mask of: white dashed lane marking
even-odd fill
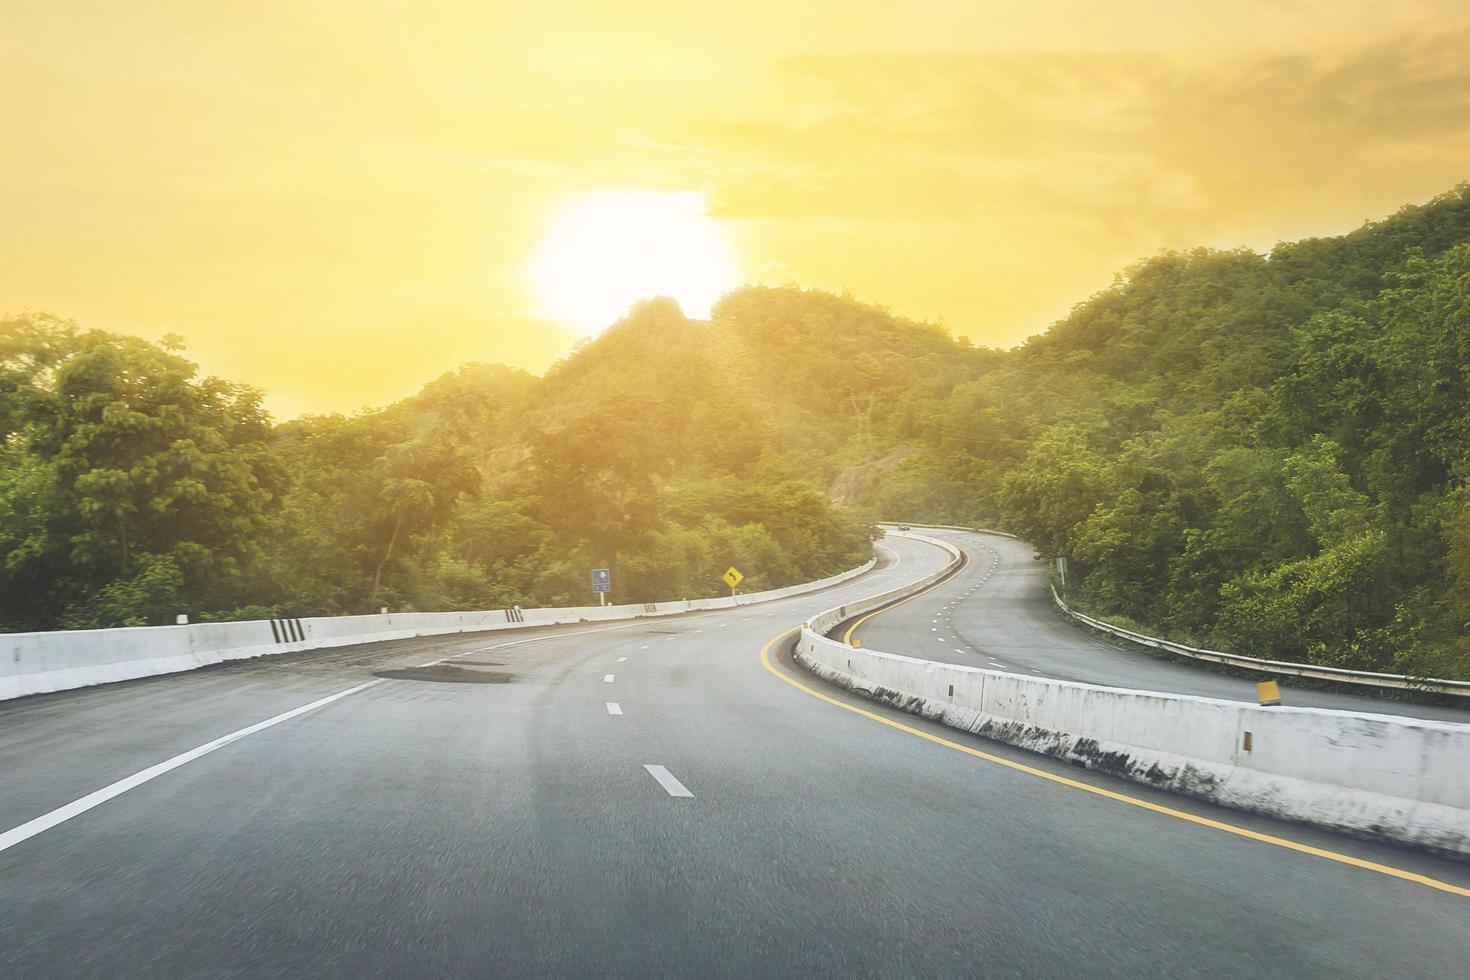
[[[694,794],[687,789],[668,769],[661,765],[645,764],[644,767],[671,797],[684,798],[693,798]]]

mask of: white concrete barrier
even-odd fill
[[[824,635],[839,623],[927,586],[939,576],[928,576],[909,585],[818,614],[800,634],[796,658],[817,675],[873,698],[960,729],[1136,781],[1243,810],[1470,857],[1470,725],[1323,709],[1260,706],[1241,702],[1088,685],[940,663],[845,645]]]
[[[194,669],[231,660],[411,637],[660,616],[767,602],[831,587],[871,570],[876,560],[828,578],[759,593],[703,599],[597,606],[318,617],[166,626],[0,634],[0,700]]]

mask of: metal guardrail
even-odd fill
[[[1316,665],[1268,660],[1197,648],[1128,630],[1072,610],[1052,586],[1052,595],[1058,607],[1068,616],[1090,627],[1117,637],[1186,657],[1274,675],[1302,677],[1373,688],[1407,690],[1445,695],[1470,699],[1470,682],[1435,678],[1420,678],[1407,675],[1360,671]]]
[[[1470,699],[1470,681],[1466,681],[1354,670],[1317,665],[1270,660],[1198,648],[1139,633],[1101,621],[1071,609],[1052,586],[1051,590],[1054,600],[1063,613],[1092,628],[1117,637],[1185,657],[1279,676],[1302,677],[1370,688],[1414,691]],[[948,525],[911,524],[910,527],[955,530],[998,535],[1019,540],[1016,535],[991,529]],[[887,525],[895,526],[900,522],[879,522],[880,526]]]

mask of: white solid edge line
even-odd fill
[[[0,834],[0,853],[12,847],[174,769],[248,736],[381,683],[382,679],[378,678],[325,697],[231,733],[170,758]],[[632,628],[643,624],[634,623],[616,626],[522,638],[429,662],[421,666],[435,666],[455,658],[556,638]]]
[[[384,679],[375,679],[322,698],[208,742],[106,786],[81,798],[17,826],[0,834],[0,853],[149,781],[236,741],[381,683]],[[641,627],[644,623],[631,623],[609,627],[524,638],[460,653],[421,665],[425,667],[438,665],[452,659],[509,647],[552,639]],[[645,766],[673,796],[693,796],[663,767]],[[665,777],[682,792],[676,792],[663,782]],[[610,682],[613,675],[605,675],[604,682]]]
[[[615,702],[606,702],[606,709],[609,715],[622,715],[623,713],[619,703]]]
[[[70,803],[0,834],[0,853],[12,847],[149,781],[236,741],[381,683],[383,679],[375,679],[282,713],[194,748],[111,784]]]
[[[693,794],[675,777],[663,765],[645,764],[644,767],[671,797],[688,798],[693,798]]]

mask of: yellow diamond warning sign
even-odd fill
[[[736,588],[739,584],[744,579],[744,575],[738,570],[732,566],[726,571],[722,577],[724,582],[732,589]]]

